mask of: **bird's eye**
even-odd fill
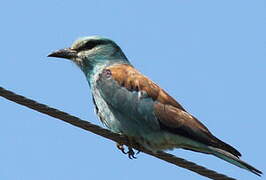
[[[93,49],[94,48],[99,45],[103,44],[105,43],[99,40],[94,40],[92,41],[92,40],[85,43],[81,46],[77,48],[78,51],[87,50]]]
[[[81,46],[77,49],[79,51],[92,49],[97,46],[97,43],[93,41],[89,41],[87,42]]]

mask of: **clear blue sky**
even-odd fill
[[[266,70],[265,48],[266,16],[265,2],[261,0],[226,0],[222,1],[202,0],[181,0],[158,3],[154,1],[93,1],[89,0],[63,1],[57,0],[35,1],[10,1],[1,2],[0,10],[1,34],[0,85],[13,91],[72,114],[88,121],[101,125],[94,114],[90,91],[84,76],[76,66],[67,60],[46,57],[48,53],[59,48],[68,47],[76,38],[89,35],[100,35],[108,37],[116,41],[136,68],[149,77],[165,89],[189,111],[204,123],[216,136],[234,146],[243,154],[242,158],[262,171],[266,172],[265,157],[265,137],[266,118],[265,114],[266,90],[265,78]],[[11,180],[55,180],[62,179],[66,180],[111,179],[131,180],[136,179],[174,179],[199,180],[204,178],[185,169],[177,167],[142,153],[138,155],[138,160],[130,160],[118,151],[113,142],[6,100],[0,97],[0,179]],[[239,179],[260,179],[256,176],[214,157],[178,149],[171,152],[176,155]]]

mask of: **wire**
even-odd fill
[[[99,126],[93,124],[89,122],[78,118],[67,113],[37,102],[33,100],[20,95],[14,93],[1,87],[0,88],[0,96],[29,108],[48,115],[66,122],[83,129],[121,144],[129,145],[133,148],[155,157],[156,157],[167,162],[175,165],[181,167],[188,169],[203,176],[216,180],[237,180],[235,179],[208,169],[202,166],[198,165],[194,163],[181,158],[179,158],[171,154],[163,152],[154,153],[140,146],[136,143],[129,143],[126,137],[112,132]]]

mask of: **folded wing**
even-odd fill
[[[155,114],[156,118],[157,124],[159,124],[161,129],[169,132],[175,134],[183,136],[202,143],[206,145],[215,147],[229,152],[237,157],[241,155],[236,149],[220,140],[211,134],[211,132],[199,121],[194,117],[188,113],[186,111],[182,106],[162,89],[157,85],[139,72],[130,65],[122,64],[124,65],[114,65],[109,67],[104,70],[103,74],[107,74],[107,76],[116,82],[120,87],[124,87],[128,92],[134,91],[144,93],[147,95],[147,98],[152,98],[153,102],[153,110]],[[105,83],[105,88],[111,88],[112,84]],[[123,102],[114,102],[119,103],[123,104]],[[119,101],[119,97],[115,99]]]

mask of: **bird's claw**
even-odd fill
[[[131,158],[136,159],[138,158],[134,155],[136,154],[132,148],[130,147],[128,147],[128,152],[127,152],[129,159],[133,159]],[[138,151],[138,153],[139,153],[139,152]]]
[[[124,154],[128,154],[127,151],[126,153],[123,145],[124,144],[118,144],[117,142],[117,148]]]
[[[138,159],[136,158],[138,157],[134,156],[140,152],[139,150],[135,153],[133,149],[134,148],[128,147],[128,151],[126,153],[124,146],[122,144],[118,144],[116,145],[119,150],[124,154],[127,154],[129,159]]]

